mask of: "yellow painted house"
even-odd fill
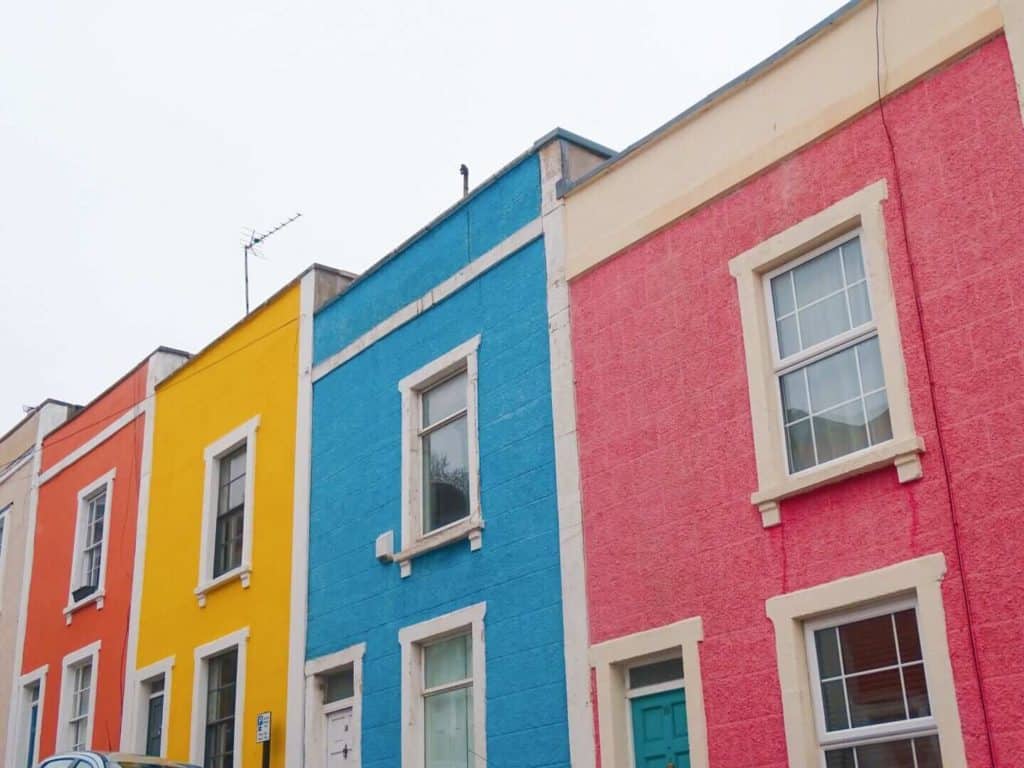
[[[304,612],[304,593],[293,596],[293,567],[305,569],[305,535],[308,511],[309,378],[313,311],[351,282],[352,275],[314,265],[185,364],[156,387],[152,431],[144,445],[138,545],[145,556],[138,559],[126,672],[122,749],[212,766],[260,766],[263,747],[257,740],[257,714],[271,712],[271,766],[284,766],[289,657],[300,658],[304,649],[290,650],[293,602]],[[293,564],[293,536],[299,547]]]

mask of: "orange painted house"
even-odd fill
[[[14,702],[17,712],[11,748],[19,767],[59,751],[77,748],[115,749],[119,746],[128,624],[134,581],[140,493],[147,490],[152,436],[153,386],[188,359],[186,354],[161,347],[43,440],[37,505],[30,521],[28,563],[31,579],[24,614],[19,680]]]

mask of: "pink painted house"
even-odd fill
[[[587,573],[581,595],[566,589],[566,608],[588,627],[590,686],[569,695],[601,766],[907,768],[1018,766],[1024,764],[1024,274],[1024,135],[1019,88],[1024,67],[1024,4],[1015,0],[892,0],[850,3],[786,49],[573,184],[563,195],[567,240],[583,536],[575,539]]]

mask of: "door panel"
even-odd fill
[[[345,708],[326,715],[326,768],[353,768],[357,765],[354,750],[354,735],[352,727],[352,708]]]
[[[635,768],[665,768],[671,764],[675,768],[690,768],[690,762],[684,691],[680,689],[636,698],[630,700],[633,733]]]

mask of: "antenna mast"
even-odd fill
[[[250,310],[249,283],[249,258],[250,252],[254,252],[255,248],[272,235],[282,229],[302,216],[302,212],[297,212],[296,214],[279,224],[275,227],[259,235],[253,230],[249,238],[248,242],[243,245],[244,259],[245,303],[245,310],[247,316]]]

